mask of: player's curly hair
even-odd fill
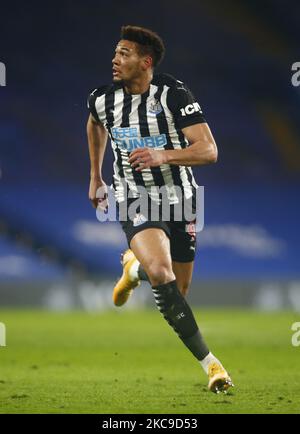
[[[160,36],[156,33],[146,28],[135,26],[127,25],[121,27],[121,39],[129,40],[138,44],[139,54],[142,55],[148,55],[152,57],[153,63],[153,67],[157,67],[163,58],[165,53],[165,47],[163,42]]]

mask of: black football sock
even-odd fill
[[[149,278],[141,264],[140,264],[138,268],[138,273],[139,279],[143,281],[147,281],[150,282]]]
[[[176,280],[169,283],[152,287],[156,303],[158,308],[166,320],[178,335],[186,346],[198,360],[203,360],[209,353],[209,351],[200,332],[191,309],[178,289]]]

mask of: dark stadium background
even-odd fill
[[[199,236],[191,301],[199,305],[245,305],[268,309],[291,308],[300,310],[300,258],[299,204],[300,169],[300,88],[292,85],[292,65],[300,59],[300,3],[294,0],[232,1],[211,0],[191,1],[168,0],[159,2],[113,1],[7,2],[0,5],[0,61],[6,65],[7,85],[0,88],[0,300],[1,306],[43,306],[60,309],[82,306],[88,309],[110,308],[113,283],[120,272],[119,255],[126,245],[125,238],[117,223],[100,224],[88,200],[89,164],[85,127],[87,116],[86,99],[90,90],[111,80],[111,60],[122,24],[131,24],[146,26],[158,32],[164,39],[167,49],[166,57],[159,70],[170,73],[190,87],[205,113],[219,148],[219,164],[195,169],[197,183],[205,187],[205,229]],[[129,308],[152,302],[151,290],[145,285],[136,291]],[[105,181],[110,185],[112,172],[112,153],[108,145],[104,168]]]

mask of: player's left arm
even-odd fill
[[[189,166],[196,166],[214,163],[217,161],[218,153],[217,146],[210,129],[207,123],[199,123],[183,128],[182,131],[189,143],[189,146],[183,149],[165,150],[157,150],[146,148],[138,148],[132,152],[129,161],[134,168],[138,171],[150,167],[156,167],[165,164]]]
[[[166,150],[165,153],[165,163],[174,165],[195,166],[209,164],[217,162],[218,154],[217,146],[210,129],[207,123],[199,123],[187,127],[181,130],[191,145],[184,149]]]
[[[190,145],[182,149],[162,150],[144,148],[139,148],[133,151],[130,155],[129,161],[133,168],[140,171],[146,168],[159,166],[164,164],[188,166],[198,166],[217,162],[218,152],[215,141],[201,109],[200,105],[196,102],[190,90],[181,82],[176,81],[178,85],[169,90],[167,102],[169,109],[173,115],[176,127],[181,130]]]

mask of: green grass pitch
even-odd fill
[[[207,391],[207,379],[200,366],[156,310],[132,311],[118,309],[103,313],[91,314],[82,312],[62,313],[51,313],[44,311],[0,311],[0,321],[6,324],[7,346],[0,348],[0,413],[162,413],[300,413],[300,347],[293,347],[291,325],[300,320],[300,314],[288,312],[276,313],[260,313],[244,310],[195,310],[196,317],[210,348],[221,360],[231,374],[236,387],[227,395],[216,395]]]

